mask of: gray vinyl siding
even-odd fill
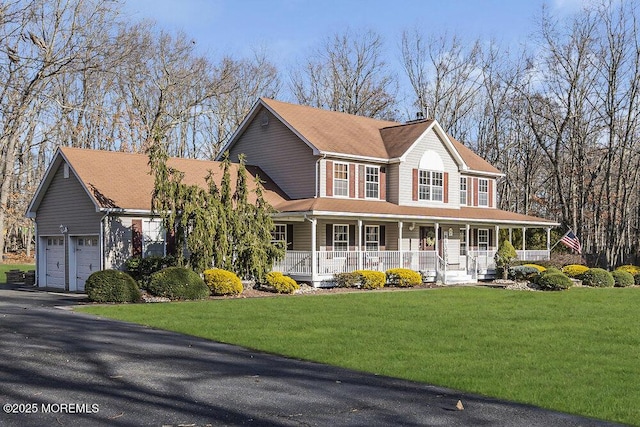
[[[129,217],[110,216],[106,224],[104,237],[105,239],[105,269],[123,269],[125,261],[132,256],[132,232],[131,227],[133,218]]]
[[[317,158],[313,154],[312,149],[307,145],[273,115],[264,108],[257,112],[256,118],[250,123],[245,131],[230,149],[231,160],[235,162],[239,153],[245,153],[247,164],[258,166],[292,199],[310,198],[315,196],[316,162]],[[262,112],[267,112],[269,119],[267,126],[262,126]]]
[[[36,212],[36,221],[39,235],[43,236],[60,234],[59,228],[61,224],[67,226],[69,235],[97,235],[100,231],[100,220],[103,214],[96,211],[96,207],[74,174],[70,172],[69,178],[63,178],[64,163],[61,163]]]
[[[312,222],[306,221],[302,223],[293,223],[293,250],[300,251],[311,251],[311,232]]]
[[[418,142],[408,154],[405,161],[400,164],[398,176],[399,182],[399,191],[398,200],[400,205],[426,206],[436,207],[459,208],[459,180],[460,174],[456,163],[444,144],[433,130],[421,137]],[[448,203],[419,201],[413,201],[413,169],[418,168],[422,155],[427,150],[431,150],[437,153],[442,160],[444,167],[444,171],[448,173]]]
[[[387,165],[387,172],[386,176],[387,184],[387,192],[386,197],[387,201],[395,204],[399,204],[399,194],[400,188],[399,175],[400,165],[401,164],[397,163]]]

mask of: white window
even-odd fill
[[[439,172],[420,170],[419,173],[418,194],[420,200],[443,201],[443,173]]]
[[[478,250],[483,251],[487,251],[489,246],[489,230],[487,229],[478,229]]]
[[[486,179],[479,179],[478,182],[478,205],[481,206],[488,206],[488,180]]]
[[[465,177],[461,177],[460,180],[460,204],[463,205],[467,205],[467,178]]]
[[[365,198],[379,198],[379,168],[372,166],[365,166]]]
[[[379,226],[371,226],[367,225],[365,228],[365,251],[378,251],[379,249],[380,234],[380,230]]]
[[[160,220],[143,220],[142,225],[143,255],[143,257],[151,256],[155,255],[160,256],[164,256],[165,252],[165,231]]]
[[[286,224],[275,224],[274,227],[272,234],[272,241],[275,242],[283,242],[286,244],[287,239],[286,230],[287,229]]]
[[[334,224],[333,229],[333,251],[348,251],[348,246],[349,248],[348,242],[349,226],[342,224]]]
[[[335,163],[334,166],[333,189],[333,194],[336,196],[342,196],[349,197],[349,181],[348,164],[344,163]]]

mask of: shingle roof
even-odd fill
[[[325,110],[312,107],[293,104],[261,97],[260,101],[281,118],[287,124],[322,153],[334,153],[383,159],[392,159],[401,157],[426,130],[434,124],[434,120],[426,120],[404,124],[397,122],[380,120],[338,112]],[[474,171],[500,174],[500,171],[460,142],[449,136],[450,141],[467,166]]]
[[[338,215],[350,214],[355,217],[360,217],[369,215],[378,216],[387,216],[393,219],[403,218],[408,221],[412,216],[419,220],[429,219],[434,220],[442,219],[460,222],[493,223],[507,223],[515,225],[523,225],[556,226],[556,222],[542,218],[491,208],[465,207],[457,209],[430,207],[404,206],[382,201],[359,200],[331,198],[314,198],[283,201],[274,207],[280,211],[304,213],[310,213],[316,215]]]
[[[131,210],[150,210],[154,181],[148,162],[148,156],[140,154],[61,147],[60,151],[67,160],[73,170],[100,208],[117,208]],[[184,173],[183,183],[190,185],[198,185],[206,188],[206,177],[209,171],[213,172],[214,181],[219,185],[222,177],[221,162],[176,158],[170,158],[166,164]],[[272,205],[279,204],[287,197],[266,174],[255,166],[246,166],[249,175],[248,184],[250,191],[255,189],[254,177],[259,176],[263,182],[265,199]],[[238,165],[232,162],[231,169],[232,187],[235,187]]]

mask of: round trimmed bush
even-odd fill
[[[366,270],[358,270],[353,273],[359,275],[359,283],[362,288],[367,289],[375,289],[384,287],[386,280],[386,274],[380,271]]]
[[[622,287],[633,286],[635,283],[633,275],[626,271],[618,269],[611,273],[614,280],[614,287]]]
[[[121,303],[126,302],[136,302],[140,300],[141,296],[140,291],[135,280],[125,272],[117,270],[103,270],[92,273],[87,279],[85,283],[85,291],[91,301],[104,303],[109,302]]]
[[[633,265],[623,265],[616,268],[616,271],[624,271],[629,273],[633,276],[640,274],[640,267]]]
[[[537,283],[538,287],[544,290],[549,290],[553,291],[564,290],[569,288],[574,284],[565,274],[561,273],[552,273],[542,274]]]
[[[562,268],[562,272],[571,278],[577,278],[587,271],[589,267],[579,264],[569,264],[571,265],[567,265]]]
[[[209,296],[209,290],[199,275],[192,270],[185,267],[169,267],[152,274],[147,289],[149,293],[155,296],[168,298],[174,300],[191,300],[204,299]]]
[[[300,288],[296,281],[290,277],[286,276],[280,272],[269,272],[266,276],[266,284],[273,288],[277,293],[285,293],[290,294],[294,292]]]
[[[591,268],[580,276],[584,286],[597,287],[613,287],[615,282],[613,277],[609,271],[599,268]]]
[[[333,276],[336,287],[341,287],[345,288],[352,287],[357,287],[361,285],[360,280],[360,275],[355,272],[349,272],[345,273],[337,273]]]
[[[415,271],[409,269],[399,268],[391,269],[386,271],[387,282],[392,286],[405,287],[409,287],[418,286],[422,284],[422,278],[421,274]]]
[[[233,272],[221,269],[209,269],[204,271],[204,281],[213,295],[237,295],[243,292],[243,286],[239,277]]]
[[[528,267],[533,268],[537,270],[537,272],[542,272],[546,271],[547,268],[539,264],[527,263],[528,264],[523,264],[524,267]]]
[[[517,266],[509,267],[508,275],[509,279],[516,280],[522,280],[526,279],[530,280],[541,271],[534,267],[530,265],[521,265]]]

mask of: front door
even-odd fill
[[[420,238],[420,250],[431,250],[431,251],[435,250],[436,236],[435,231],[435,227],[429,227],[421,226],[419,230]]]

